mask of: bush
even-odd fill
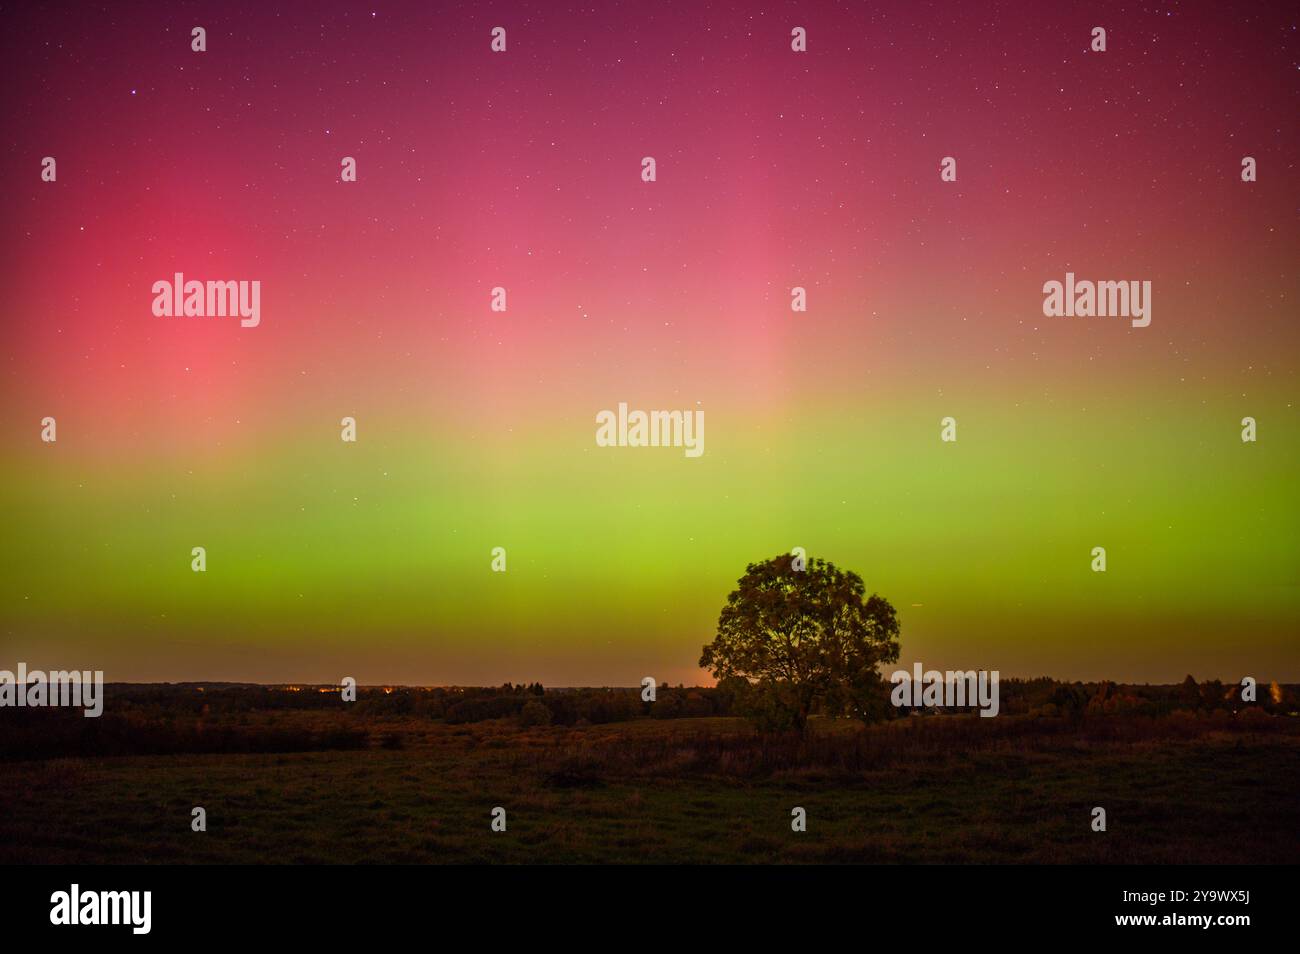
[[[520,721],[523,726],[540,726],[549,725],[551,721],[551,713],[548,707],[540,701],[530,700],[524,704],[520,712]]]

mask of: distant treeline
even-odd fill
[[[735,715],[738,687],[725,682],[715,687],[657,686],[654,701],[644,701],[642,688],[546,689],[539,684],[476,688],[360,687],[355,702],[343,703],[340,687],[185,684],[107,684],[103,716],[87,720],[78,709],[0,708],[0,760],[73,756],[158,755],[185,753],[259,753],[364,748],[371,744],[401,745],[400,735],[386,731],[381,723],[415,719],[455,725],[505,719],[523,726],[578,726],[624,722],[637,719],[672,719]],[[1232,720],[1235,714],[1262,719],[1274,715],[1295,715],[1300,694],[1295,685],[1260,684],[1253,703],[1242,699],[1242,687],[1212,680],[1199,683],[1190,676],[1178,685],[1134,685],[1111,683],[1063,683],[1049,678],[1001,680],[999,719],[1016,716],[1078,723],[1095,718],[1163,718],[1181,714]],[[336,713],[339,719],[266,719],[275,711]],[[903,718],[914,712],[888,704],[890,685],[882,682],[880,690],[887,718]],[[917,709],[934,717],[975,709]]]
[[[159,718],[186,712],[195,715],[280,710],[345,710],[359,716],[413,716],[459,724],[505,718],[560,725],[599,724],[643,718],[667,719],[733,715],[737,688],[724,682],[715,687],[657,686],[654,702],[644,701],[642,688],[545,688],[539,683],[485,687],[358,687],[356,702],[342,703],[340,686],[279,686],[200,684],[109,684],[105,686],[105,717],[115,713]],[[1255,688],[1255,702],[1243,701],[1243,686],[1211,680],[1198,683],[1191,675],[1176,685],[1139,685],[1110,682],[1062,682],[1049,678],[1000,680],[1000,714],[1071,718],[1093,713],[1126,713],[1159,716],[1181,709],[1190,711],[1260,709],[1272,714],[1294,713],[1300,700],[1300,686],[1262,683]],[[879,694],[893,716],[909,713],[889,705],[890,684],[882,681]],[[9,718],[32,710],[0,710],[0,727]]]
[[[655,702],[643,702],[641,688],[605,688],[545,689],[540,683],[514,685],[509,683],[499,687],[357,687],[355,702],[342,703],[340,686],[278,686],[155,684],[145,685],[110,684],[105,686],[105,716],[116,712],[156,717],[181,712],[212,715],[269,710],[343,710],[359,717],[388,716],[416,717],[459,724],[514,717],[530,724],[580,725],[620,722],[638,718],[673,718],[731,715],[729,695],[714,688],[657,687]]]
[[[171,712],[107,711],[98,718],[85,719],[78,709],[0,709],[0,760],[41,759],[68,757],[97,757],[219,753],[224,754],[292,752],[367,748],[370,738],[369,730],[359,726],[304,727],[263,725],[254,728],[187,716],[183,706]]]
[[[659,685],[654,702],[644,701],[640,688],[569,689],[546,690],[539,684],[482,688],[358,690],[357,713],[425,716],[453,724],[515,717],[527,724],[581,725],[628,721],[637,718],[670,719],[736,715],[737,688],[724,682],[713,688]],[[1161,716],[1177,711],[1202,712],[1217,710],[1230,713],[1252,708],[1272,714],[1295,714],[1300,687],[1275,683],[1256,686],[1254,703],[1242,700],[1242,687],[1211,680],[1199,683],[1190,675],[1178,685],[1130,685],[1111,682],[1064,683],[1048,678],[1001,680],[999,688],[1002,714],[1075,719],[1091,714],[1123,714]],[[899,717],[911,714],[909,707],[895,708],[889,703],[890,683],[882,683],[879,693],[889,715]],[[976,711],[977,706],[929,709],[934,713]],[[327,694],[317,692],[316,704]]]

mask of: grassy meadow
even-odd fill
[[[0,863],[1059,863],[1292,863],[1300,836],[1300,720],[1280,715],[1178,712],[1160,718],[1099,714],[1081,720],[1015,714],[985,721],[973,715],[910,716],[870,726],[816,718],[805,737],[761,735],[736,717],[641,718],[605,724],[531,725],[510,717],[456,724],[408,714],[360,714],[337,708],[226,711],[173,719],[187,725],[184,750],[160,754],[74,755],[0,760]],[[507,811],[507,831],[492,832],[490,813],[498,805]],[[1107,832],[1090,830],[1092,807],[1107,809]],[[807,832],[791,831],[791,808],[807,809]],[[191,808],[206,808],[207,832],[191,831]],[[215,734],[229,751],[206,751],[193,741]],[[238,738],[271,742],[231,745]]]

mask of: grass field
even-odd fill
[[[1300,727],[1295,719],[1271,718],[1250,729],[1204,718],[1071,722],[1049,719],[909,718],[871,727],[819,720],[806,739],[758,736],[738,718],[643,720],[609,725],[523,728],[507,720],[458,725],[398,717],[369,720],[366,748],[271,754],[185,754],[15,761],[0,770],[0,861],[7,863],[463,863],[670,862],[1294,863],[1300,841]],[[351,722],[338,712],[288,711],[239,717],[245,732],[268,726],[326,730]],[[497,805],[507,809],[507,832],[492,832],[489,813]],[[191,832],[192,807],[206,808],[208,831]],[[791,831],[791,808],[807,809],[807,832]],[[1092,807],[1107,809],[1107,832],[1091,831]]]

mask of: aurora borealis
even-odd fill
[[[104,670],[108,680],[205,680],[584,685],[701,682],[695,661],[744,565],[799,546],[858,574],[901,612],[901,662],[1067,679],[1300,679],[1300,475],[1296,24],[1293,8],[1100,4],[1064,13],[1033,4],[673,4],[483,4],[446,13],[429,4],[318,4],[305,13],[234,3],[82,11],[21,9],[8,13],[1,231],[4,347],[0,353],[0,665]],[[1154,320],[1044,317],[1042,284],[1067,274],[1152,282]],[[595,415],[618,405],[705,411],[707,451],[596,446]],[[151,286],[174,275],[261,282],[261,322],[154,316]],[[1090,28],[1107,28],[1107,52],[1088,51]],[[808,52],[790,51],[792,26],[807,27]],[[488,309],[494,286],[510,290],[506,313]],[[1242,156],[1258,159],[1258,182],[1240,181]],[[508,51],[490,52],[490,29],[507,28]],[[342,417],[356,417],[357,443],[339,441]],[[792,287],[807,288],[808,312],[791,313]],[[339,181],[343,156],[357,158],[357,182]],[[193,546],[207,548],[207,572],[190,572]],[[657,158],[657,181],[640,181],[641,157]],[[207,51],[190,51],[192,26],[207,28]],[[957,181],[940,182],[942,157],[956,157]],[[957,419],[958,441],[940,442],[943,417]],[[1108,551],[1106,573],[1088,568],[1094,546]],[[490,571],[495,546],[507,549],[508,572]],[[57,181],[41,181],[43,156],[57,158]],[[57,418],[58,441],[41,442],[45,416]],[[1245,416],[1258,421],[1258,441],[1240,440]]]

